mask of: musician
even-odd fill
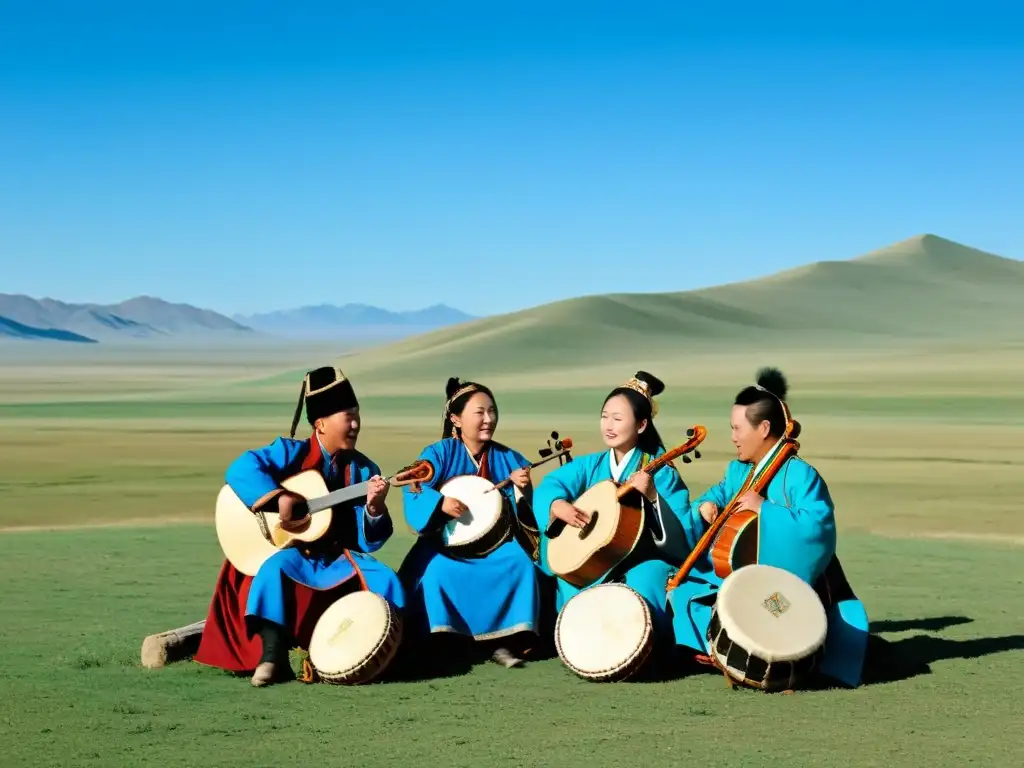
[[[640,371],[625,384],[612,390],[605,399],[600,416],[600,427],[607,450],[578,457],[546,475],[534,494],[534,510],[540,530],[546,530],[555,518],[554,535],[566,525],[582,529],[590,520],[590,514],[573,506],[573,501],[598,482],[608,480],[630,484],[640,492],[646,507],[645,530],[637,547],[619,566],[597,582],[623,581],[646,599],[652,612],[655,629],[659,634],[671,634],[671,624],[667,615],[665,584],[699,538],[699,526],[691,516],[689,492],[675,467],[667,464],[650,476],[639,469],[666,451],[653,420],[658,408],[654,398],[664,390],[664,384],[652,374]],[[581,589],[564,580],[557,578],[556,611]],[[554,576],[547,561],[548,535],[543,535],[541,541],[539,565],[544,572]]]
[[[854,596],[835,555],[837,539],[833,503],[827,484],[815,468],[795,454],[786,459],[768,485],[763,496],[750,489],[741,496],[739,509],[748,509],[758,513],[758,563],[786,569],[814,586],[825,604],[829,626],[822,672],[851,687],[859,686],[867,640],[868,620],[862,603]],[[728,463],[723,480],[693,501],[693,512],[703,521],[701,534],[738,493],[751,470],[756,467],[782,439],[787,423],[783,405],[789,389],[784,375],[778,369],[766,368],[758,372],[756,384],[745,388],[736,395],[731,414],[731,434],[738,458]],[[703,556],[685,581],[669,593],[677,644],[707,654],[706,632],[716,591],[722,580],[715,575],[709,557]],[[799,423],[795,421],[794,439],[799,433]]]
[[[262,686],[294,678],[287,656],[291,646],[307,647],[313,629],[322,612],[345,593],[368,588],[403,609],[405,598],[397,573],[368,554],[379,550],[394,532],[386,501],[389,487],[378,466],[355,448],[361,427],[358,401],[350,381],[337,368],[323,367],[306,373],[289,438],[277,438],[270,445],[243,453],[227,468],[226,483],[250,509],[279,513],[283,528],[296,530],[309,521],[305,499],[282,488],[279,482],[304,470],[319,469],[329,490],[369,481],[366,502],[333,507],[331,526],[321,538],[307,545],[284,548],[265,561],[254,578],[242,574],[226,561],[222,567],[195,661],[239,673],[253,671],[252,685]],[[303,405],[313,432],[306,440],[293,439]]]
[[[403,508],[406,522],[419,536],[398,571],[409,599],[410,622],[417,621],[420,632],[434,636],[433,647],[448,645],[444,650],[453,651],[452,635],[496,645],[490,659],[507,668],[522,666],[524,653],[536,643],[541,606],[539,581],[543,578],[519,541],[508,540],[484,557],[460,558],[449,555],[440,547],[439,534],[448,520],[461,516],[468,508],[454,498],[442,496],[438,489],[455,476],[478,475],[496,484],[508,479],[523,495],[517,505],[512,486],[494,492],[502,493],[521,524],[536,530],[530,507],[533,492],[528,461],[521,454],[493,440],[498,423],[498,412],[493,392],[482,384],[451,378],[447,382],[441,440],[425,447],[418,457],[433,464],[435,475],[417,491],[409,487],[403,487]]]

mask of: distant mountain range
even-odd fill
[[[326,339],[353,336],[360,340],[394,339],[467,322],[478,318],[453,308],[440,304],[417,310],[395,312],[368,305],[351,303],[341,306],[324,304],[250,315],[234,315],[232,319],[258,331],[287,338]]]
[[[107,342],[119,340],[144,340],[178,338],[213,338],[223,336],[256,335],[252,329],[213,311],[197,308],[187,304],[173,304],[154,297],[142,296],[115,305],[71,304],[49,298],[37,299],[22,295],[0,294],[0,337],[86,343]]]
[[[476,318],[442,304],[416,311],[393,312],[367,305],[349,304],[342,307],[323,305],[230,318],[214,311],[146,296],[111,305],[65,303],[51,298],[36,299],[25,295],[0,294],[0,339],[86,343],[172,339],[201,342],[222,339],[258,339],[266,335],[296,339],[352,341],[394,340]]]

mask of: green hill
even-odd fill
[[[851,260],[819,262],[759,279],[688,292],[589,296],[556,302],[509,314],[491,317],[428,333],[361,353],[345,360],[346,369],[368,381],[430,377],[503,375],[603,365],[625,358],[639,366],[683,359],[688,352],[707,351],[721,346],[751,348],[765,339],[768,346],[831,349],[838,345],[863,348],[911,341],[1024,339],[1024,264],[931,235],[915,237]]]

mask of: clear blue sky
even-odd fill
[[[1010,2],[663,2],[585,2],[360,3],[6,0],[0,14],[0,291],[107,303],[146,293],[231,313],[353,301],[406,310],[442,301],[476,314],[510,310],[575,295],[625,290],[682,290],[760,275],[811,261],[847,258],[925,231],[1014,258],[1024,258],[1024,14]]]

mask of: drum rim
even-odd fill
[[[329,606],[318,619],[311,635],[307,653],[311,664],[320,678],[331,682],[355,677],[375,660],[381,649],[400,638],[403,631],[403,623],[396,607],[386,598],[368,590],[360,590],[343,596]],[[371,596],[385,607],[385,622],[382,634],[374,643],[373,648],[360,660],[345,670],[325,672],[314,660],[314,639],[324,618],[330,610],[352,596],[361,599],[362,594]],[[380,660],[382,669],[393,654],[389,651],[386,659]]]
[[[814,653],[824,645],[828,629],[827,615],[820,598],[812,586],[795,574],[779,567],[763,564],[750,564],[733,571],[720,585],[712,611],[728,634],[731,641],[749,653],[768,663],[786,663],[800,660]],[[811,603],[819,608],[812,613],[819,626],[813,640],[808,639],[807,643],[802,649],[783,653],[769,651],[751,637],[743,628],[739,626],[727,610],[723,611],[720,601],[727,600],[736,588],[736,584],[744,584],[747,579],[756,578],[756,572],[770,572],[791,584],[793,589],[803,593],[800,597],[811,598]],[[738,574],[742,574],[739,579],[735,578]]]
[[[578,676],[585,679],[598,681],[614,677],[621,673],[634,667],[638,668],[651,652],[654,644],[653,615],[647,602],[638,591],[626,584],[617,582],[607,582],[589,586],[581,590],[570,598],[558,613],[554,630],[554,636],[557,653],[562,663]],[[562,646],[561,627],[566,608],[581,595],[602,587],[616,587],[633,596],[643,608],[644,624],[643,638],[638,647],[631,652],[629,658],[617,666],[595,671],[583,671],[566,659]],[[627,672],[623,680],[633,673]]]
[[[480,541],[491,531],[500,524],[504,516],[504,494],[499,491],[495,491],[499,499],[499,510],[497,518],[493,524],[475,537],[455,544],[449,544],[446,535],[447,530],[449,525],[460,526],[460,521],[456,519],[446,522],[441,531],[441,539],[443,546],[447,549],[452,549],[470,546]],[[439,493],[445,497],[444,489],[454,482],[462,482],[479,480],[494,485],[488,479],[475,475],[466,474],[449,478],[439,489]]]

